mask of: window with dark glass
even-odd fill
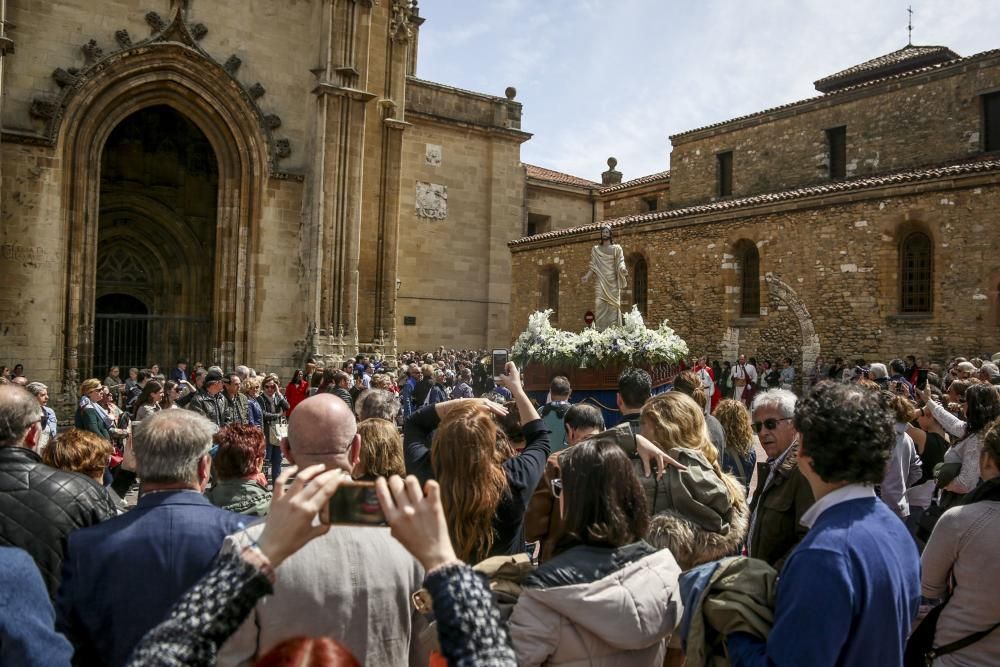
[[[758,249],[753,242],[745,241],[740,245],[740,317],[758,317],[760,313],[759,259]]]
[[[557,321],[559,310],[559,273],[558,269],[553,267],[547,270],[545,278],[545,284],[544,286],[546,298],[546,308],[553,310],[552,319]]]
[[[733,156],[732,151],[729,151],[717,154],[718,190],[719,197],[730,196],[732,193],[733,165]]]
[[[656,211],[658,206],[658,202],[656,197],[652,197],[644,199],[644,203],[646,207],[646,210],[651,212]]]
[[[915,232],[908,235],[902,242],[900,255],[901,261],[900,277],[901,299],[901,311],[905,313],[927,313],[932,311],[932,245],[929,237],[921,232]]]
[[[829,177],[832,179],[841,179],[846,177],[846,150],[847,146],[846,137],[846,125],[826,130],[829,156]]]
[[[639,256],[635,258],[632,270],[632,289],[633,303],[638,309],[641,314],[646,315],[648,306],[647,297],[647,281],[648,277],[647,264],[643,257]]]
[[[984,128],[984,149],[987,151],[1000,151],[1000,92],[996,92],[983,96]]]

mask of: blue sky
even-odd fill
[[[535,136],[521,148],[523,161],[597,180],[608,156],[615,156],[626,180],[669,168],[669,135],[818,94],[812,81],[906,45],[906,6],[914,6],[913,44],[945,45],[964,56],[1000,47],[1000,0],[520,0],[420,0],[421,15],[427,19],[421,31],[417,74],[422,78],[500,96],[508,85],[516,86],[524,111],[522,128]]]

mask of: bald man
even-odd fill
[[[390,534],[388,527],[339,526],[308,544],[279,567],[273,595],[264,599],[219,652],[217,666],[253,665],[255,656],[264,654],[280,642],[296,636],[329,636],[345,644],[363,665],[426,665],[429,657],[416,641],[424,622],[411,605],[411,595],[422,587],[423,569]],[[322,393],[303,400],[290,417],[288,435],[280,444],[285,457],[300,469],[318,463],[351,473],[358,462],[361,443],[353,413],[343,400],[332,394]],[[260,523],[230,537],[225,548],[238,551],[258,538],[264,525]]]

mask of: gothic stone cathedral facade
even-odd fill
[[[520,130],[521,106],[511,88],[502,96],[483,95],[417,79],[414,74],[422,18],[414,0],[315,0],[215,2],[200,0],[39,1],[6,0],[2,69],[2,287],[0,291],[0,357],[24,364],[30,376],[71,393],[81,378],[105,375],[109,364],[170,367],[179,356],[228,367],[241,362],[286,374],[310,355],[331,362],[360,348],[385,353],[447,344],[462,349],[508,343],[511,258],[505,242],[521,234],[525,183],[519,146],[531,136]],[[442,265],[443,257],[461,259],[461,266]]]

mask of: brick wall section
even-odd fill
[[[670,186],[662,184],[654,187],[645,187],[640,189],[620,191],[601,195],[601,200],[603,205],[604,217],[608,219],[630,215],[645,213],[650,211],[647,201],[656,198],[656,210],[664,210],[670,207]]]
[[[997,301],[1000,284],[1000,262],[995,253],[995,233],[988,228],[1000,203],[1000,177],[995,173],[969,181],[928,183],[734,212],[695,216],[616,229],[616,238],[627,254],[643,253],[649,266],[648,325],[667,318],[693,351],[716,357],[738,336],[738,348],[760,358],[796,357],[803,345],[796,308],[803,305],[819,338],[822,357],[885,359],[908,353],[940,360],[950,355],[1000,352],[1000,320]],[[593,308],[593,288],[578,286],[597,236],[596,232],[513,246],[513,272],[522,279],[512,295],[512,338],[523,330],[529,314],[544,304],[536,276],[551,265],[560,267],[561,327],[582,329],[584,312]],[[933,313],[928,317],[898,318],[898,247],[903,235],[914,228],[928,232],[934,243]],[[755,242],[760,252],[761,316],[753,320],[738,319],[738,270],[731,250],[741,238]],[[792,289],[790,298],[764,280],[768,272]]]
[[[738,197],[828,181],[829,165],[825,129],[847,125],[847,177],[863,176],[949,161],[980,153],[982,141],[982,105],[979,95],[1000,88],[1000,54],[977,60],[844,93],[833,94],[771,113],[671,137],[671,206],[680,207],[717,199],[716,153],[733,151],[733,197]]]

